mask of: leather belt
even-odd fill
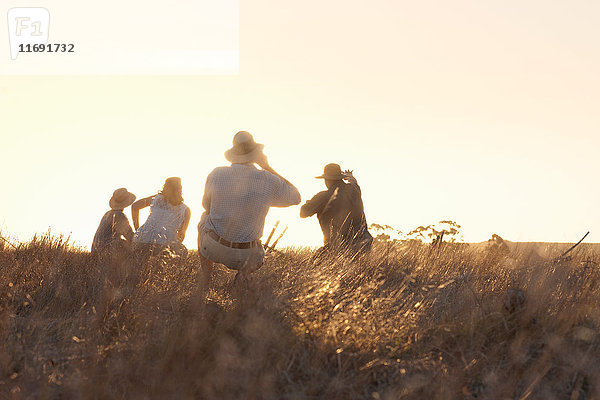
[[[261,244],[260,240],[256,240],[251,242],[230,242],[216,234],[214,231],[211,230],[207,232],[209,236],[219,243],[223,245],[231,248],[240,249],[246,249],[260,246]]]

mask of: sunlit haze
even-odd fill
[[[589,241],[600,242],[599,188],[596,182],[600,133],[600,3],[587,1],[558,2],[422,1],[369,1],[240,2],[239,9],[239,71],[238,75],[126,76],[11,76],[0,74],[0,159],[3,175],[0,217],[1,234],[21,241],[50,228],[88,248],[114,189],[124,186],[141,198],[157,193],[168,176],[181,176],[185,203],[191,208],[192,218],[184,244],[195,250],[205,178],[214,167],[228,164],[223,155],[236,131],[248,130],[262,144],[273,168],[299,188],[303,202],[325,187],[316,177],[330,161],[352,170],[362,188],[366,220],[408,231],[418,226],[450,219],[462,225],[465,242],[485,241],[494,233],[513,241],[575,241],[590,229]],[[323,241],[317,218],[299,219],[299,206],[271,210],[265,226],[265,237],[276,220],[289,227],[281,246],[317,246]]]

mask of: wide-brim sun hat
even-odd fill
[[[136,197],[133,193],[131,193],[125,188],[120,188],[115,190],[109,202],[110,209],[122,209],[129,206],[135,201]]]
[[[233,142],[233,147],[225,152],[225,158],[232,163],[248,163],[256,161],[262,153],[264,145],[259,143],[256,143],[252,135],[246,131],[239,131],[234,135]]]
[[[345,178],[346,176],[342,173],[341,168],[339,164],[332,163],[325,165],[323,175],[315,177],[315,178],[319,179],[334,180],[341,180]]]

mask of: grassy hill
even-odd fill
[[[377,243],[371,255],[353,261],[344,257],[313,261],[314,251],[305,249],[287,249],[270,255],[262,269],[252,276],[248,295],[242,300],[231,295],[232,272],[216,267],[215,284],[203,304],[196,274],[198,261],[194,253],[183,263],[170,259],[152,259],[137,287],[113,286],[107,278],[111,266],[94,261],[88,253],[75,249],[60,239],[46,236],[15,248],[0,246],[0,398],[255,399],[588,399],[600,397],[599,278],[596,249],[578,248],[567,261],[552,262],[560,246],[550,246],[547,255],[514,246],[506,252],[484,246],[444,245],[438,248],[417,243]]]

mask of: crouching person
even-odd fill
[[[95,234],[92,245],[91,252],[100,264],[103,273],[112,286],[119,287],[125,284],[130,284],[131,277],[134,266],[134,256],[132,250],[133,232],[128,219],[123,210],[135,201],[136,196],[123,187],[115,190],[109,202],[110,210],[104,214]]]
[[[324,255],[332,255],[336,256],[343,253],[349,253],[354,256],[367,252],[371,249],[373,239],[367,228],[360,188],[356,179],[351,171],[342,171],[338,164],[332,163],[325,166],[323,175],[316,177],[318,179],[323,179],[327,190],[318,193],[300,208],[300,218],[306,218],[316,214],[323,233],[324,246],[317,253],[317,257]]]
[[[199,225],[198,247],[201,263],[204,294],[208,293],[212,277],[213,263],[219,263],[238,271],[235,281],[238,289],[244,289],[247,284],[247,276],[262,266],[265,252],[260,241],[263,231],[266,216],[270,207],[286,207],[299,204],[301,199],[299,192],[290,182],[273,170],[262,151],[264,146],[255,142],[251,134],[241,130],[234,136],[232,148],[225,152],[225,157],[232,165],[214,169],[207,178],[202,204],[205,210]]]

